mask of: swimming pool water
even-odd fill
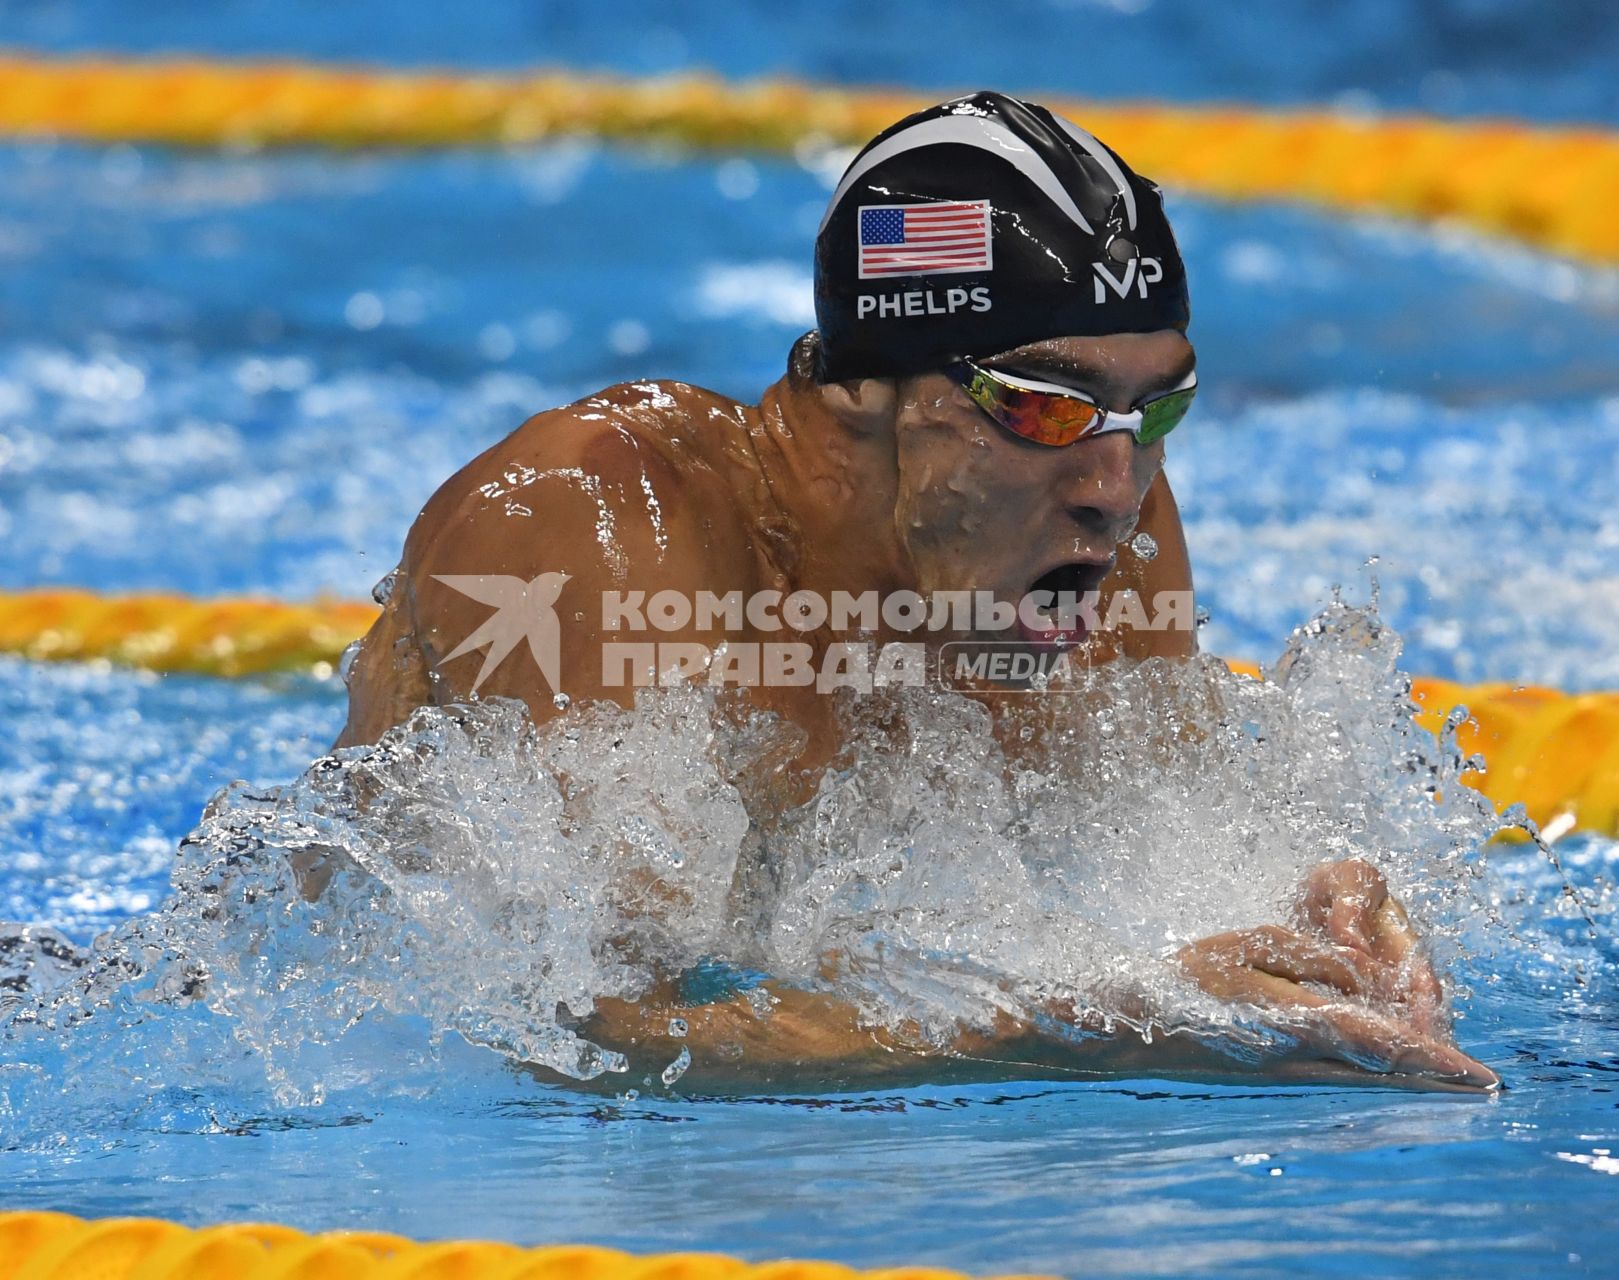
[[[1615,1070],[1612,936],[1598,949],[1555,922],[1508,963],[1491,966],[1501,981],[1472,1000],[1461,1041],[1504,1074],[1510,1090],[1494,1101],[1319,1088],[1205,1086],[1149,1081],[916,1088],[812,1097],[589,1099],[515,1078],[485,1053],[449,1041],[430,1069],[414,1058],[419,1038],[397,1027],[360,1053],[385,1054],[396,1037],[402,1073],[427,1090],[420,1099],[334,1085],[323,1107],[278,1109],[256,1093],[168,1086],[139,1109],[84,1114],[85,1129],[3,1151],[7,1204],[92,1214],[155,1214],[197,1224],[248,1217],[290,1222],[307,1229],[391,1229],[422,1238],[481,1236],[524,1242],[583,1240],[636,1249],[719,1249],[758,1259],[805,1255],[870,1266],[923,1262],[987,1273],[1012,1269],[1070,1275],[1330,1274],[1438,1275],[1608,1274],[1613,1240]],[[1555,916],[1556,886],[1533,856],[1498,855],[1504,884],[1523,893],[1519,917]],[[1572,840],[1561,851],[1577,882],[1612,881],[1619,859],[1611,843]],[[1573,967],[1583,967],[1587,986],[1570,986]]]
[[[1195,0],[1004,0],[991,11],[973,3],[922,7],[911,0],[876,7],[853,0],[792,0],[770,5],[721,0],[672,9],[653,0],[540,0],[516,7],[497,0],[466,0],[451,21],[442,11],[364,0],[335,7],[312,0],[228,0],[199,9],[132,9],[113,0],[10,0],[6,41],[59,52],[130,51],[508,68],[555,65],[653,76],[706,68],[729,78],[781,76],[861,84],[899,84],[951,93],[998,85],[1097,97],[1281,103],[1312,101],[1422,111],[1607,122],[1619,121],[1619,95],[1611,76],[1619,39],[1603,0],[1565,0],[1548,16],[1510,0],[1370,0],[1326,14],[1282,0],[1254,0],[1240,6],[1210,6]]]
[[[1502,1071],[1510,1090],[1493,1102],[1324,1089],[1203,1087],[1149,1081],[901,1090],[814,1098],[598,1100],[535,1084],[452,1039],[428,1062],[411,1027],[379,1026],[377,1053],[397,1039],[405,1090],[346,1089],[338,1068],[324,1106],[284,1108],[253,1087],[193,1090],[166,1079],[127,1093],[55,1130],[0,1107],[0,1205],[210,1221],[242,1217],[533,1242],[558,1239],[1070,1274],[1605,1274],[1619,1239],[1619,1035],[1611,897],[1619,843],[1575,836],[1558,848],[1602,928],[1590,939],[1533,849],[1496,845],[1488,855],[1518,944],[1470,970],[1462,1044]],[[441,478],[531,412],[626,377],[677,376],[743,396],[776,377],[788,342],[808,325],[808,247],[828,189],[826,157],[685,156],[566,143],[506,153],[184,155],[137,147],[0,146],[0,584],[361,597],[391,566],[408,521]],[[1215,652],[1268,659],[1339,582],[1362,594],[1373,555],[1385,616],[1405,636],[1410,671],[1580,688],[1619,686],[1619,285],[1612,276],[1457,234],[1171,196],[1191,276],[1204,397],[1169,449]],[[906,36],[921,6],[833,13],[862,43],[794,9],[712,9],[679,23],[638,8],[469,9],[467,20],[377,21],[376,9],[224,5],[198,26],[81,3],[13,5],[7,38],[46,48],[269,50],[392,60],[785,70],[814,77],[1101,91],[1069,49],[1108,48],[1107,91],[1294,101],[1366,92],[1385,104],[1619,121],[1607,66],[1619,35],[1594,6],[1573,11],[1556,42],[1501,6],[1376,4],[1328,23],[1273,14],[1214,21],[1195,5],[1024,4],[1002,25],[1045,38],[979,41],[976,15],[947,14],[924,46]],[[0,661],[0,918],[54,924],[76,943],[163,900],[174,846],[226,781],[288,781],[332,739],[344,714],[341,686],[312,680],[230,683]],[[1246,54],[1257,21],[1283,56]]]

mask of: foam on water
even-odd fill
[[[1265,683],[1231,675],[1219,663],[1115,665],[1029,701],[997,735],[983,706],[953,694],[914,689],[849,705],[850,752],[805,806],[751,822],[745,796],[762,794],[795,740],[792,726],[722,713],[702,690],[646,691],[633,711],[588,704],[536,730],[521,705],[500,700],[419,712],[373,747],[337,751],[284,788],[226,787],[179,850],[168,901],[100,937],[87,954],[48,930],[10,932],[0,1094],[8,1125],[39,1136],[72,1131],[75,1108],[129,1116],[218,1089],[259,1093],[281,1108],[312,1105],[349,1086],[375,1097],[434,1088],[446,1044],[482,1045],[484,1069],[530,1061],[583,1080],[624,1070],[621,1046],[589,1043],[577,1029],[602,997],[635,998],[707,957],[761,969],[788,983],[836,992],[873,1025],[908,1026],[941,1043],[960,1026],[987,1026],[998,1009],[1030,1016],[1061,999],[1149,1030],[1215,1036],[1237,1054],[1272,1036],[1252,1009],[1225,1006],[1190,989],[1168,961],[1180,945],[1213,932],[1284,919],[1301,876],[1320,861],[1359,855],[1382,867],[1444,957],[1487,913],[1473,855],[1498,824],[1487,803],[1455,782],[1464,761],[1413,723],[1395,636],[1373,610],[1335,604],[1299,632]],[[693,1059],[721,1049],[688,1039]]]

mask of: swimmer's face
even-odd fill
[[[984,590],[1011,604],[1033,590],[1086,592],[1095,588],[1112,565],[1119,544],[1133,532],[1147,491],[1163,462],[1164,442],[1139,446],[1129,431],[1105,432],[1064,447],[1043,446],[1018,437],[990,420],[947,374],[930,373],[901,380],[895,412],[898,469],[895,517],[897,534],[916,571],[919,591]],[[1194,350],[1182,331],[1164,330],[1150,333],[1052,339],[979,360],[981,365],[1072,388],[1106,409],[1125,412],[1177,386],[1195,366]]]

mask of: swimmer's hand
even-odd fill
[[[1288,1075],[1325,1078],[1336,1074],[1330,1064],[1343,1063],[1399,1083],[1434,1083],[1467,1089],[1494,1090],[1501,1084],[1495,1072],[1460,1051],[1451,1038],[1440,982],[1402,905],[1390,894],[1383,875],[1359,859],[1323,865],[1309,876],[1300,895],[1293,927],[1269,926],[1217,935],[1186,946],[1177,957],[1183,970],[1209,994],[1279,1012],[1279,1026],[1298,1041],[1296,1049],[1279,1064]]]

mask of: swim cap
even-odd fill
[[[884,130],[854,158],[833,194],[816,242],[815,295],[820,341],[818,375],[821,382],[912,374],[943,366],[959,356],[985,356],[1052,337],[1150,331],[1187,325],[1189,314],[1184,268],[1156,186],[1139,176],[1095,137],[1042,107],[987,90],[921,111]]]

